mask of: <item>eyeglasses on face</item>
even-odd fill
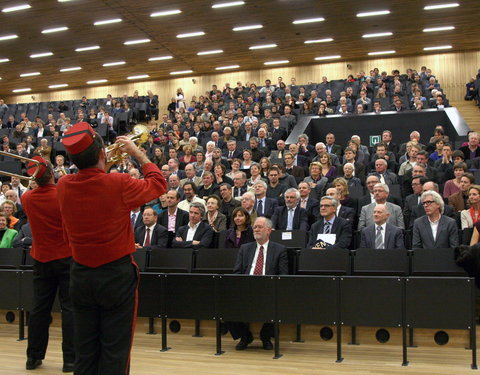
[[[436,203],[436,202],[432,200],[427,200],[429,201],[423,201],[422,204],[424,206],[428,206],[434,203]]]

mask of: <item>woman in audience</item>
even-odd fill
[[[121,113],[125,112],[124,111],[124,110],[121,105],[121,103],[117,101],[116,103],[115,101],[115,105],[112,110],[112,114]]]
[[[322,171],[320,162],[311,162],[309,168],[310,176],[305,177],[303,181],[309,184],[311,189],[315,191],[318,199],[323,196],[327,186],[328,182],[328,178],[323,176],[321,171]]]
[[[230,172],[226,174],[226,176],[233,180],[234,178],[235,173],[239,172],[241,168],[242,164],[242,160],[237,158],[236,158],[232,160],[231,165],[231,170]]]
[[[10,183],[6,182],[4,182],[1,187],[0,198],[0,204],[4,202],[6,200],[5,195],[5,194],[8,190],[12,190],[12,187]]]
[[[261,176],[266,179],[268,178],[268,174],[271,166],[270,160],[266,157],[262,157],[259,162],[261,170]]]
[[[17,230],[12,229],[8,227],[8,221],[7,217],[5,213],[0,212],[0,248],[12,248],[13,242],[17,234]]]
[[[300,110],[300,114],[305,115],[309,115],[313,114],[313,112],[310,107],[310,103],[308,102],[304,102],[302,108]]]
[[[326,177],[331,181],[337,176],[337,172],[336,167],[332,165],[331,160],[331,158],[327,152],[324,152],[319,155],[319,161],[321,165],[321,174]]]
[[[205,161],[205,156],[203,152],[201,151],[197,151],[195,154],[196,158],[196,162],[193,163],[194,166],[197,172],[202,171],[203,169],[203,165]]]
[[[154,151],[154,155],[152,159],[152,162],[155,164],[161,169],[161,167],[167,163],[165,156],[161,147],[155,147]]]
[[[90,124],[93,128],[98,127],[100,120],[98,119],[94,109],[92,109],[94,108],[90,109],[89,115],[86,120],[86,122]]]
[[[17,211],[16,205],[13,201],[9,200],[5,200],[0,206],[0,212],[2,212],[5,216],[7,220],[8,226],[10,229],[14,229],[18,230],[20,226],[19,219],[14,216],[14,215]]]
[[[247,149],[246,148],[243,152],[243,161],[241,167],[241,169],[250,169],[251,166],[253,162],[252,159],[252,154],[251,150]]]
[[[226,230],[226,216],[218,211],[221,204],[221,199],[216,195],[212,195],[207,198],[206,203],[207,212],[204,221],[210,225],[215,232],[219,232],[225,230]]]
[[[349,196],[348,184],[346,180],[344,178],[340,177],[335,179],[334,179],[332,183],[332,186],[336,188],[339,193],[340,197],[340,201],[339,203],[344,206],[352,208],[356,211],[357,209],[357,200]]]
[[[368,161],[365,154],[362,150],[360,150],[359,144],[355,139],[351,139],[352,140],[349,140],[347,146],[353,149],[354,149],[356,154],[355,159],[358,163],[366,164]]]
[[[183,149],[184,154],[179,160],[180,162],[185,164],[185,165],[196,161],[196,157],[192,154],[192,148],[189,143],[188,145],[184,145],[182,149]]]
[[[461,211],[461,226],[462,230],[466,228],[472,228],[479,221],[480,217],[480,185],[472,185],[468,191],[468,197],[470,208],[466,210]]]
[[[351,163],[347,163],[343,165],[343,178],[347,181],[348,187],[362,187],[362,185],[361,180],[353,175],[354,171],[354,165]]]
[[[326,109],[327,108],[326,103],[322,101],[319,106],[319,109],[317,115],[321,117],[325,117],[329,114],[328,113]]]
[[[443,139],[437,139],[435,142],[435,151],[430,154],[429,159],[433,161],[434,162],[437,160],[441,159],[443,156],[443,147],[445,143]]]
[[[212,158],[213,156],[213,152],[215,148],[215,143],[212,141],[208,141],[210,142],[207,142],[206,146],[205,159]]]
[[[266,183],[266,179],[262,178],[261,173],[261,168],[259,164],[254,162],[251,166],[250,168],[250,172],[251,176],[247,181],[247,185],[249,186],[253,186],[255,183],[256,182],[260,180],[264,180]]]
[[[224,165],[222,164],[216,164],[214,168],[214,182],[218,185],[222,184],[223,183],[227,183],[231,185],[229,186],[233,186],[233,179],[230,178],[226,176],[226,169]]]
[[[251,224],[251,220],[250,215],[247,210],[242,207],[238,207],[233,210],[232,214],[233,222],[233,226],[227,230],[225,238],[224,248],[239,248],[241,245],[255,241],[253,234],[253,230]]]
[[[460,186],[460,182],[462,175],[468,171],[468,169],[466,163],[460,162],[462,163],[456,163],[453,168],[455,177],[452,179],[445,182],[443,193],[443,197],[446,198],[460,191],[461,190]]]
[[[176,103],[176,109],[185,108],[185,96],[183,92],[182,88],[178,88],[177,90],[175,99]]]

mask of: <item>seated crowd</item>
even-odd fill
[[[204,96],[194,97],[188,106],[181,100],[173,98],[167,112],[158,120],[158,97],[151,92],[142,100],[136,92],[133,98],[148,104],[146,114],[149,131],[148,141],[139,147],[161,169],[169,185],[169,192],[130,213],[137,247],[157,248],[168,247],[238,247],[253,240],[252,224],[257,217],[269,217],[275,230],[299,230],[308,232],[308,248],[427,248],[454,247],[460,243],[459,229],[474,228],[472,242],[479,240],[480,188],[469,171],[480,168],[479,134],[471,131],[467,142],[456,151],[440,124],[431,137],[422,143],[419,131],[413,131],[408,139],[395,139],[393,131],[383,130],[381,142],[370,148],[362,144],[360,137],[354,134],[345,146],[335,143],[335,134],[328,133],[324,141],[311,145],[307,134],[301,134],[295,143],[285,143],[298,117],[304,114],[359,113],[367,111],[382,111],[386,100],[390,110],[442,108],[448,103],[436,79],[425,66],[419,73],[409,68],[403,76],[395,69],[390,76],[375,69],[367,76],[362,72],[345,80],[329,82],[325,76],[322,83],[297,86],[293,77],[288,87],[280,77],[276,86],[268,79],[263,87],[238,82],[234,89],[227,83],[222,91],[215,85]],[[52,162],[56,179],[77,171],[75,165],[69,163],[64,152],[52,146],[72,123],[87,121],[94,127],[105,122],[109,128],[104,140],[112,142],[119,129],[104,106],[97,114],[95,105],[84,97],[75,109],[75,121],[67,118],[61,108],[54,108],[46,128],[41,117],[31,123],[26,116],[20,124],[8,123],[4,126],[13,130],[3,138],[3,150],[26,156],[39,154]],[[27,246],[31,241],[27,220],[21,208],[21,194],[26,188],[15,177],[3,183],[0,195],[0,230],[2,247]],[[127,173],[134,178],[143,178],[135,160],[126,157],[109,169],[109,173]],[[117,100],[109,96],[108,107],[129,108],[130,97],[125,95]],[[19,232],[15,238],[9,230]],[[32,181],[28,188],[36,188]],[[132,121],[140,120],[134,115]]]

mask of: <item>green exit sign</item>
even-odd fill
[[[376,144],[380,143],[381,139],[381,135],[371,135],[370,138],[370,147],[374,147]]]

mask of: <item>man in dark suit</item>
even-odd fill
[[[342,147],[339,145],[335,144],[335,135],[332,133],[328,133],[326,136],[326,142],[325,146],[326,146],[328,152],[331,153],[336,154],[339,158],[342,154]]]
[[[381,183],[384,183],[388,185],[393,185],[398,184],[398,178],[396,174],[392,172],[387,169],[388,165],[387,161],[384,159],[377,159],[375,162],[375,171],[374,171],[370,174],[378,177]]]
[[[240,201],[243,195],[243,194],[247,192],[247,187],[246,183],[247,179],[245,172],[240,171],[236,173],[233,175],[234,186],[232,189],[232,196],[236,199]]]
[[[356,212],[353,208],[345,206],[339,203],[337,207],[336,215],[341,218],[342,218],[348,221],[353,229],[353,226],[356,220]],[[337,188],[331,187],[333,188],[328,188],[325,194],[327,196],[333,197],[334,198],[339,202],[340,202],[340,194]]]
[[[301,167],[297,166],[294,165],[294,156],[289,152],[285,152],[284,155],[285,171],[286,173],[291,175],[294,177],[297,184],[305,178],[305,169]]]
[[[392,141],[393,137],[392,132],[389,130],[384,130],[382,133],[382,142],[386,144],[387,148],[387,151],[391,152],[396,156],[397,156],[399,149],[398,145]]]
[[[253,227],[255,242],[245,244],[240,247],[234,268],[234,273],[238,274],[255,275],[284,275],[288,274],[288,260],[285,246],[270,241],[269,239],[272,228],[272,224],[270,220],[264,217],[260,217],[255,220]],[[228,322],[227,324],[234,340],[240,338],[240,342],[236,346],[236,350],[245,350],[253,340],[253,336],[249,329],[247,324],[242,322]],[[260,336],[264,350],[271,350],[273,346],[270,340],[274,335],[273,323],[265,323],[260,332]]]
[[[360,248],[381,249],[403,249],[405,248],[403,236],[403,231],[399,228],[393,225],[386,223],[390,214],[385,204],[379,204],[374,208],[373,215],[374,223],[364,228],[361,233]]]
[[[309,159],[304,156],[298,154],[299,149],[297,144],[290,144],[289,146],[289,150],[291,154],[292,154],[294,158],[293,165],[304,168],[308,168],[309,164]]]
[[[203,173],[202,180],[202,185],[199,187],[198,192],[198,196],[203,199],[205,200],[211,195],[219,195],[219,189],[218,185],[214,182],[214,178],[212,173],[207,171]]]
[[[459,150],[463,152],[465,159],[466,160],[470,160],[475,158],[480,157],[480,146],[479,148],[480,137],[477,132],[473,132],[469,134],[468,139],[468,145],[459,148]]]
[[[255,193],[256,200],[255,204],[255,208],[258,216],[263,216],[268,218],[272,217],[278,205],[278,201],[275,199],[266,197],[267,188],[267,184],[262,180],[258,180],[253,186]]]
[[[279,230],[301,230],[308,231],[308,217],[306,209],[298,206],[300,199],[300,194],[298,190],[294,188],[286,189],[284,196],[285,200],[285,206],[280,206],[276,208],[272,218],[272,224],[274,229]]]
[[[306,182],[302,182],[298,184],[298,188],[300,195],[299,206],[303,208],[307,211],[308,219],[309,226],[310,226],[317,221],[319,214],[319,201],[311,194],[312,192],[310,185]]]
[[[166,195],[167,210],[161,212],[158,218],[158,223],[164,227],[168,229],[168,240],[167,247],[171,247],[171,243],[175,235],[180,227],[187,225],[189,220],[189,216],[188,212],[181,210],[177,206],[181,199],[180,195],[177,191],[173,190],[169,190]]]
[[[136,229],[134,234],[135,238],[135,244],[136,248],[144,248],[148,250],[163,248],[167,247],[168,237],[168,231],[164,226],[157,224],[158,214],[154,209],[150,207],[146,207],[143,212],[142,216],[144,225],[137,228]]]
[[[429,190],[424,192],[421,197],[422,203],[425,209],[426,215],[415,220],[413,228],[413,237],[412,248],[416,249],[453,248],[459,245],[458,230],[455,220],[443,215],[444,209],[444,202],[442,198],[437,192]]]
[[[357,212],[361,212],[362,207],[374,202],[375,202],[373,191],[375,185],[381,181],[376,175],[369,175],[366,180],[366,184],[368,191],[367,195],[363,196],[364,197],[359,198]],[[395,204],[399,206],[402,204],[400,199],[389,194],[386,201]]]
[[[422,176],[418,176],[414,178],[413,177],[411,185],[413,190],[413,193],[409,195],[405,198],[405,201],[403,210],[403,214],[405,223],[405,227],[408,228],[412,211],[417,207],[421,205],[421,195],[423,191],[423,186],[428,180]]]
[[[229,140],[227,143],[227,149],[223,151],[223,156],[230,162],[234,159],[236,158],[243,159],[243,154],[241,150],[237,149],[237,144],[236,140]]]
[[[413,228],[414,221],[418,218],[426,215],[425,209],[420,200],[420,204],[415,207],[411,210],[410,218],[408,223],[406,223],[406,228],[411,229]],[[439,186],[435,182],[428,181],[423,184],[423,190],[421,191],[425,192],[431,190],[435,191],[435,192],[439,193]],[[445,205],[443,215],[444,215],[453,219],[456,220],[456,213],[454,209],[449,205]]]
[[[143,224],[142,212],[140,207],[139,207],[134,210],[131,211],[130,216],[132,224],[132,225],[134,232],[137,228],[142,226]]]
[[[195,249],[202,248],[208,248],[211,246],[213,238],[213,231],[210,225],[202,220],[205,215],[205,208],[203,204],[198,202],[194,202],[190,204],[189,215],[189,220],[188,224],[179,228],[172,243],[172,248],[191,248]]]
[[[232,189],[229,183],[222,183],[219,187],[219,192],[222,199],[221,205],[219,211],[227,217],[227,228],[229,228],[231,222],[233,210],[241,205],[240,200],[234,199],[232,195]]]
[[[317,222],[313,224],[309,233],[309,241],[307,247],[315,249],[323,249],[333,247],[346,249],[350,246],[352,235],[352,229],[350,224],[346,220],[336,216],[336,213],[338,202],[335,198],[325,196],[320,199],[320,214],[321,216]],[[333,244],[321,238],[323,234],[335,234],[335,240]]]

